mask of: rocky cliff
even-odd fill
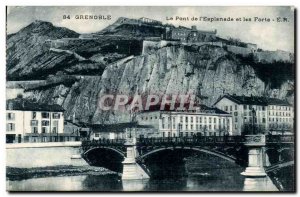
[[[118,111],[106,113],[98,109],[98,99],[105,94],[145,95],[150,94],[196,94],[204,104],[211,105],[222,95],[226,93],[241,95],[271,95],[293,101],[294,83],[293,72],[287,71],[293,68],[293,62],[287,63],[284,69],[274,69],[288,74],[277,73],[278,79],[272,75],[266,75],[262,72],[268,72],[268,69],[272,64],[258,65],[254,60],[241,58],[221,47],[208,45],[198,46],[169,45],[148,54],[136,54],[111,52],[106,54],[107,58],[117,54],[123,54],[109,62],[98,62],[92,61],[90,57],[103,57],[103,51],[93,48],[93,53],[89,58],[89,62],[79,62],[71,53],[56,53],[45,50],[38,52],[40,61],[38,68],[31,64],[38,56],[26,56],[26,50],[16,46],[12,48],[16,41],[13,34],[8,40],[8,60],[7,73],[8,77],[16,80],[18,75],[24,74],[31,79],[35,79],[41,72],[47,73],[47,68],[64,67],[55,71],[56,78],[39,81],[34,85],[24,86],[27,97],[41,102],[61,104],[66,110],[65,118],[71,118],[75,115],[78,120],[95,123],[128,121],[129,115]],[[68,50],[75,51],[84,54],[73,45]],[[20,62],[16,56],[26,58]],[[96,70],[89,69],[88,65]],[[87,74],[84,70],[91,71]],[[78,68],[76,73],[74,67]],[[277,67],[281,65],[274,64]],[[36,47],[33,43],[32,47]]]

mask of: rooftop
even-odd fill
[[[228,114],[228,113],[224,111],[214,107],[209,107],[205,105],[201,104],[194,104],[194,108],[196,108],[196,110],[189,110],[189,103],[185,103],[183,107],[183,109],[181,109],[180,103],[175,103],[174,105],[174,109],[170,109],[170,104],[166,104],[164,110],[161,110],[160,107],[161,107],[160,105],[156,105],[150,106],[149,110],[145,110],[141,112],[144,113],[157,111],[168,112],[178,112],[195,113],[206,113],[223,114]]]
[[[92,129],[93,132],[125,132],[125,129],[128,128],[153,128],[152,126],[144,125],[138,125],[137,122],[126,122],[126,123],[108,124],[88,124],[87,126]]]
[[[253,96],[246,96],[228,95],[224,95],[215,102],[215,104],[217,103],[224,98],[226,98],[238,104],[253,105],[262,105],[260,106],[274,105],[288,106],[292,105],[285,100],[283,100],[276,98],[263,97]]]
[[[64,108],[59,105],[55,104],[48,104],[35,102],[27,99],[19,98],[15,98],[17,99],[10,99],[6,101],[6,110],[11,110],[30,111],[46,111],[61,112],[65,111]]]

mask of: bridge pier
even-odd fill
[[[71,165],[76,166],[85,166],[89,165],[83,158],[81,154],[81,152],[80,148],[74,148],[74,152],[71,156]]]
[[[136,138],[128,138],[125,144],[127,151],[126,157],[124,161],[122,162],[123,164],[123,169],[122,180],[140,180],[147,179],[151,178],[149,176],[141,167],[136,161],[136,157],[138,156],[138,153],[136,149]]]
[[[245,147],[246,146],[247,146],[249,151],[248,152],[248,167],[241,174],[247,177],[266,177],[267,175],[264,169],[264,159],[265,159],[263,151],[263,147],[264,147],[266,142],[265,139],[265,135],[249,135],[244,137],[246,137]]]
[[[264,151],[266,143],[266,139],[265,135],[249,135],[244,137],[246,138],[245,146],[247,146],[249,150],[248,155],[248,166],[245,170],[245,171],[241,173],[245,177],[243,190],[246,191],[278,191],[278,190],[267,175],[265,171],[264,166],[267,162],[266,159],[267,159],[265,154]]]

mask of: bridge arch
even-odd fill
[[[117,149],[113,147],[94,147],[87,150],[83,153],[82,154],[82,158],[86,160],[89,165],[103,167],[116,172],[121,172],[123,171],[123,167],[122,162],[125,158],[125,154],[120,150]]]
[[[83,155],[85,155],[94,150],[99,149],[105,149],[113,151],[117,153],[124,158],[125,158],[125,154],[121,151],[117,149],[109,147],[95,147],[91,148],[84,152]]]
[[[235,157],[227,155],[223,153],[215,151],[212,151],[207,149],[195,147],[160,147],[162,148],[158,148],[146,153],[139,156],[138,159],[142,160],[147,157],[155,153],[166,150],[191,150],[199,152],[208,154],[213,155],[220,158],[224,159],[231,162],[236,163],[237,159]]]

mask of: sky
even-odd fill
[[[201,30],[217,30],[217,35],[223,38],[231,37],[240,39],[241,41],[253,43],[257,44],[259,48],[266,50],[277,50],[277,49],[294,52],[294,7],[172,7],[168,6],[164,7],[128,7],[124,6],[120,7],[98,7],[94,6],[86,7],[82,6],[78,7],[59,7],[43,6],[35,7],[27,6],[23,7],[17,6],[9,6],[7,9],[7,34],[14,33],[36,20],[42,20],[51,22],[56,26],[66,27],[79,33],[90,33],[99,31],[116,21],[120,17],[136,18],[145,17],[161,21],[164,23],[170,23],[176,26],[180,25],[188,27],[195,25]],[[246,22],[234,21],[209,22],[207,21],[191,21],[191,17],[218,17],[226,18],[230,17],[234,19],[239,18],[251,18],[251,21]],[[75,15],[111,15],[111,20],[91,20],[75,19]],[[253,21],[254,17],[262,18],[269,18],[271,22],[257,21]],[[175,20],[176,16],[181,17],[189,17],[189,21]],[[277,17],[287,18],[288,22],[277,22]],[[63,15],[70,15],[71,19],[63,19]],[[173,21],[167,20],[173,17]]]

